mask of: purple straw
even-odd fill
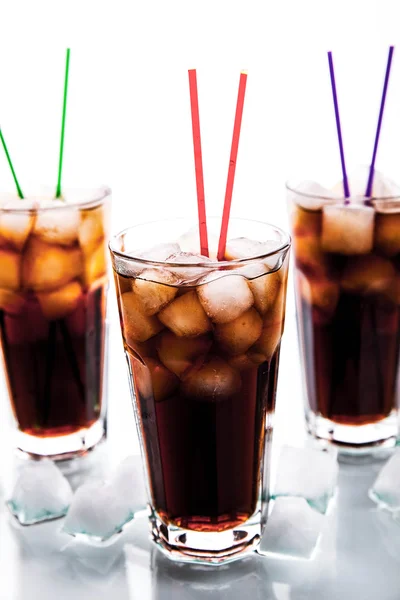
[[[377,127],[372,158],[366,190],[365,197],[369,198],[372,192],[375,164],[379,140],[385,104],[387,90],[389,81],[392,59],[393,54],[394,50],[394,46],[390,46],[389,51],[384,84]]]
[[[332,52],[328,51],[328,57],[330,74],[335,114],[337,131],[339,146],[342,172],[343,176],[343,181],[344,195],[346,199],[345,204],[349,204],[348,198],[350,197],[350,193],[346,169],[343,145],[339,112],[335,80]]]

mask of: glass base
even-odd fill
[[[18,431],[16,433],[15,446],[19,455],[34,459],[47,458],[57,461],[67,461],[85,455],[96,447],[106,436],[106,428],[104,419],[100,419],[88,428],[82,429],[72,434],[54,437],[37,437]]]
[[[395,447],[398,434],[398,418],[397,411],[393,411],[387,418],[375,423],[356,426],[357,425],[344,425],[315,414],[310,411],[306,416],[308,432],[317,439],[326,441],[336,445],[340,454],[347,454],[358,455],[375,453],[382,449]]]
[[[245,557],[259,545],[262,532],[261,515],[258,511],[251,519],[233,529],[221,532],[199,532],[181,528],[171,524],[165,524],[157,513],[152,512],[150,519],[150,526],[153,540],[161,551],[170,559],[175,561],[215,566],[238,560]]]

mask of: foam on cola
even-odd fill
[[[296,270],[295,276],[297,293],[298,321],[307,394],[311,412],[337,424],[353,426],[369,425],[383,421],[398,409],[397,379],[400,342],[400,311],[399,278],[400,236],[398,226],[400,211],[400,200],[389,197],[400,191],[392,183],[376,172],[374,182],[373,197],[367,205],[362,197],[351,198],[350,204],[345,205],[342,199],[330,199],[331,191],[320,192],[314,203],[303,197],[308,188],[291,190],[291,214]],[[357,192],[358,175],[350,184],[350,190]],[[389,199],[376,199],[374,194],[387,195]]]
[[[115,278],[124,342],[135,389],[138,419],[149,469],[152,506],[163,522],[196,531],[224,531],[247,521],[256,510],[263,465],[267,415],[274,411],[280,341],[283,328],[287,268],[286,249],[279,263],[271,269],[268,256],[245,264],[240,261],[244,254],[258,257],[277,248],[277,244],[266,246],[256,241],[244,239],[230,241],[227,246],[231,263],[222,263],[220,268],[206,258],[177,248],[165,259],[165,264],[155,267],[132,260],[129,266],[114,259]],[[145,255],[148,260],[166,250],[167,243],[150,249]],[[190,232],[181,238],[189,248]]]
[[[20,432],[40,437],[50,437],[73,433],[88,427],[97,420],[101,412],[107,276],[105,239],[107,234],[108,218],[107,198],[74,200],[50,200],[37,197],[23,200],[7,198],[0,202],[0,335],[6,375],[13,412]]]

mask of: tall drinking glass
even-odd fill
[[[66,459],[85,452],[96,445],[105,435],[106,399],[103,390],[105,374],[104,361],[106,331],[105,316],[108,281],[106,265],[106,243],[109,219],[110,191],[105,188],[94,190],[66,191],[62,200],[54,200],[47,194],[21,200],[3,196],[0,206],[0,333],[2,356],[16,433],[15,445],[20,450],[32,456]]]
[[[186,247],[190,236],[181,237],[190,225],[185,219],[173,219],[132,227],[117,235],[110,243],[120,313],[120,317],[136,419],[147,476],[152,538],[171,558],[191,562],[217,563],[237,558],[258,544],[267,518],[270,454],[281,336],[284,323],[289,237],[276,227],[252,221],[231,219],[229,234],[235,241],[227,242],[226,261],[218,262],[181,250]],[[219,227],[219,219],[208,219],[209,226]],[[156,239],[160,244],[149,250]]]
[[[336,443],[343,451],[353,453],[370,452],[373,448],[394,445],[398,434],[400,319],[400,197],[376,197],[367,202],[362,198],[352,198],[349,205],[343,199],[329,194],[301,191],[301,186],[293,182],[288,185],[290,215],[294,249],[298,328],[306,405],[306,417],[309,431],[318,438]]]

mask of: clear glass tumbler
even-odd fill
[[[105,372],[104,363],[106,336],[106,297],[108,285],[106,240],[108,236],[110,201],[110,191],[106,188],[92,190],[66,190],[62,199],[54,200],[46,193],[21,200],[11,196],[0,197],[0,334],[2,355],[16,435],[15,444],[19,450],[32,456],[65,459],[84,453],[95,446],[105,435],[106,401],[104,390]]]
[[[308,429],[314,437],[336,443],[345,453],[369,453],[375,448],[393,446],[398,435],[400,321],[400,197],[372,198],[366,203],[364,198],[353,198],[346,206],[344,198],[325,197],[300,191],[299,184],[292,182],[287,185],[294,253],[298,328]]]
[[[190,562],[220,563],[238,558],[258,545],[267,518],[270,454],[281,336],[284,324],[288,255],[291,239],[277,227],[253,221],[231,219],[229,237],[225,261],[219,262],[180,250],[197,250],[197,245],[190,244],[190,235],[183,235],[191,226],[186,219],[170,219],[129,228],[113,238],[110,244],[120,313],[120,317],[136,419],[147,476],[150,510],[150,523],[154,541],[170,558]],[[209,227],[218,227],[221,220],[209,218]],[[160,244],[149,249],[155,240]]]

